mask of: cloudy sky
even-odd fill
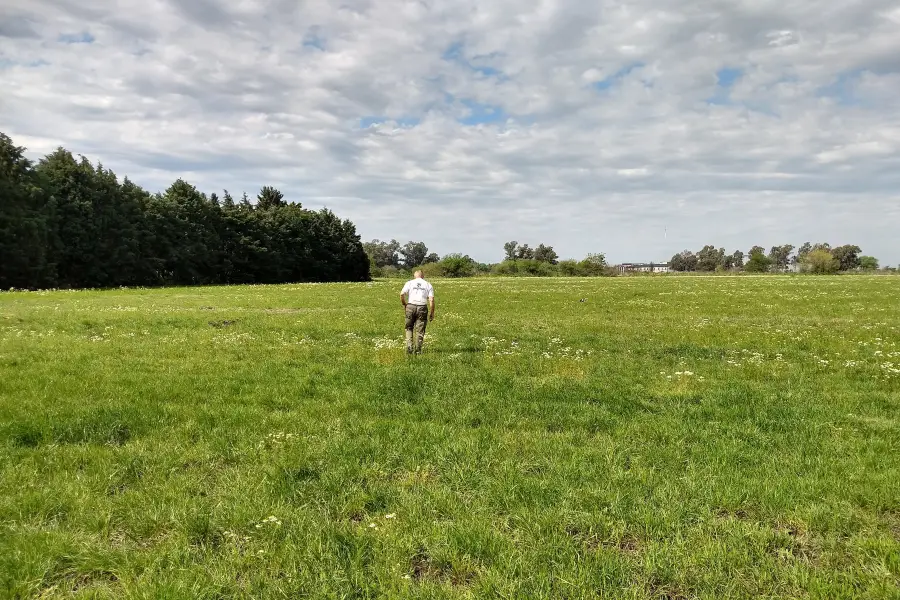
[[[181,176],[207,192],[254,193],[268,183],[308,207],[326,206],[353,220],[364,239],[422,240],[439,253],[462,251],[484,261],[500,260],[504,240],[552,244],[564,258],[604,251],[612,261],[668,259],[674,252],[710,243],[731,249],[808,241],[857,244],[886,263],[900,263],[900,4],[897,0],[816,1],[812,0],[540,0],[533,2],[506,0],[3,0],[0,10],[0,128],[37,158],[62,144],[157,192]]]

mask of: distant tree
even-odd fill
[[[83,156],[77,159],[63,147],[41,160],[36,170],[42,180],[42,184],[53,199],[52,236],[51,250],[56,266],[58,283],[63,287],[109,287],[115,285],[130,285],[137,283],[136,274],[140,267],[140,234],[143,219],[142,208],[132,197],[124,194],[115,174],[99,164],[95,167]]]
[[[516,250],[518,246],[518,241],[510,241],[505,243],[503,247],[505,252],[504,259],[510,261],[516,259]]]
[[[504,261],[492,267],[490,271],[497,275],[516,276],[551,276],[556,274],[554,266],[546,262],[539,261],[534,259],[522,259],[511,261]]]
[[[440,260],[439,254],[432,252],[426,256],[422,264],[429,264],[438,263]]]
[[[692,252],[688,250],[685,250],[680,253],[673,256],[670,262],[670,267],[673,271],[688,272],[697,270],[698,266],[698,257]]]
[[[745,267],[745,271],[759,273],[768,271],[771,265],[772,261],[765,253],[765,249],[759,246],[755,246],[748,252],[748,259]]]
[[[515,259],[526,260],[530,260],[534,259],[534,249],[530,248],[528,244],[524,244],[517,247],[515,254]]]
[[[217,279],[217,266],[222,258],[218,255],[222,245],[216,225],[220,217],[219,209],[211,204],[196,187],[182,179],[178,179],[166,190],[161,201],[161,213],[166,216],[165,230],[161,232],[160,239],[166,239],[166,271],[172,274],[173,281],[194,285],[215,283]]]
[[[604,253],[593,253],[587,255],[583,260],[578,263],[578,270],[581,275],[590,276],[601,276],[607,274],[608,266]]]
[[[791,260],[792,264],[800,264],[805,256],[812,251],[813,247],[812,242],[804,242],[799,248],[796,254]]]
[[[743,268],[744,258],[744,253],[740,251],[733,252],[735,253],[724,255],[723,270],[737,270]]]
[[[416,242],[410,241],[399,250],[399,254],[403,264],[407,268],[411,268],[424,264],[428,255],[428,249],[424,242]]]
[[[578,262],[571,259],[566,259],[568,260],[563,260],[558,263],[558,268],[560,275],[567,276],[575,276],[579,274],[578,267]]]
[[[398,267],[401,265],[400,254],[401,245],[393,239],[389,242],[384,242],[376,239],[363,244],[366,254],[373,260],[377,267],[383,268],[386,267]]]
[[[773,269],[781,272],[786,271],[788,267],[791,263],[790,256],[795,246],[788,244],[780,246],[773,246],[770,251],[768,257],[770,260]]]
[[[869,256],[859,256],[860,264],[860,268],[867,271],[876,270],[879,268],[879,261],[875,257]]]
[[[558,256],[552,246],[545,246],[544,244],[540,244],[534,251],[533,259],[537,261],[554,265],[558,263]]]
[[[844,271],[854,270],[860,267],[860,260],[859,255],[861,251],[860,247],[855,245],[843,245],[832,249],[831,254],[839,263],[839,270]]]
[[[284,200],[284,195],[280,191],[273,187],[269,186],[265,186],[261,190],[257,197],[257,203],[256,208],[259,210],[267,210],[278,207],[286,206],[287,203]]]
[[[830,251],[823,248],[818,248],[810,251],[803,256],[801,266],[804,271],[816,274],[829,274],[837,272],[840,268],[840,261],[833,256]]]
[[[724,265],[724,249],[717,250],[713,245],[706,245],[696,256],[696,269],[700,271],[709,272],[716,270],[717,267]]]
[[[10,138],[0,132],[0,258],[0,289],[17,288],[32,288],[55,284],[55,266],[52,262],[51,251],[52,224],[50,197],[40,186],[40,182],[31,162],[25,156],[25,148],[15,146]]]
[[[60,148],[33,167],[5,135],[0,134],[0,286],[25,287],[108,287],[124,285],[181,285],[215,283],[276,283],[292,281],[367,280],[369,263],[353,224],[326,210],[315,212],[303,209],[299,204],[287,205],[275,188],[264,188],[260,195],[262,209],[255,211],[245,193],[238,207],[227,190],[221,203],[216,194],[206,195],[184,180],[177,180],[163,193],[150,194],[126,178],[121,183],[112,171]]]
[[[446,255],[439,264],[445,277],[456,278],[473,276],[477,270],[477,263],[467,255],[457,253]]]

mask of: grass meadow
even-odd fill
[[[405,356],[398,282],[0,294],[0,598],[224,599],[229,598],[518,598],[714,599],[741,598],[900,599],[900,277],[762,277],[436,280],[437,318],[430,326],[423,357]]]

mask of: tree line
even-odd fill
[[[604,253],[589,254],[582,260],[561,260],[552,246],[541,244],[534,247],[514,241],[503,244],[503,261],[491,264],[479,263],[467,255],[451,254],[444,257],[430,251],[425,243],[409,241],[403,246],[397,240],[381,241],[376,239],[364,244],[370,263],[372,277],[407,277],[417,268],[422,269],[426,277],[465,277],[479,275],[520,276],[614,276],[620,274],[619,268],[609,264]],[[878,270],[880,264],[874,257],[862,255],[860,247],[855,245],[832,246],[827,243],[814,243],[808,242],[796,249],[792,244],[771,247],[768,253],[762,246],[755,246],[746,253],[740,250],[729,253],[723,248],[707,245],[697,252],[686,250],[673,256],[668,266],[675,272],[729,272],[775,273],[792,271],[825,274],[852,271]]]
[[[753,246],[746,255],[740,249],[728,255],[724,248],[717,249],[712,245],[707,245],[696,253],[686,250],[673,256],[670,263],[670,270],[684,272],[744,271],[758,273],[795,271],[822,274],[861,270],[877,270],[879,266],[878,260],[874,257],[862,255],[860,246],[850,244],[833,247],[827,243],[816,243],[806,242],[794,251],[796,247],[790,244],[772,246],[768,252],[761,246]]]
[[[479,275],[518,276],[608,276],[616,274],[615,269],[608,264],[605,255],[601,253],[590,254],[580,261],[572,259],[561,260],[551,245],[540,244],[535,247],[515,241],[504,243],[504,259],[498,263],[480,263],[467,255],[459,253],[448,254],[443,257],[429,250],[424,242],[409,241],[403,246],[397,240],[383,241],[376,239],[363,244],[370,261],[370,273],[372,277],[408,277],[415,269],[421,269],[426,277],[467,277]]]
[[[33,164],[7,135],[0,133],[0,289],[75,288],[215,284],[270,283],[313,281],[360,281],[369,279],[369,260],[353,223],[325,209],[314,211],[286,201],[282,193],[273,187],[263,187],[253,205],[245,192],[238,202],[228,193],[206,195],[180,178],[162,193],[151,194],[125,177],[121,182],[114,172],[60,148]]]

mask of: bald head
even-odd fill
[[[423,277],[423,273],[421,270],[417,270],[416,272],[415,270],[414,277],[417,278],[421,278]]]

